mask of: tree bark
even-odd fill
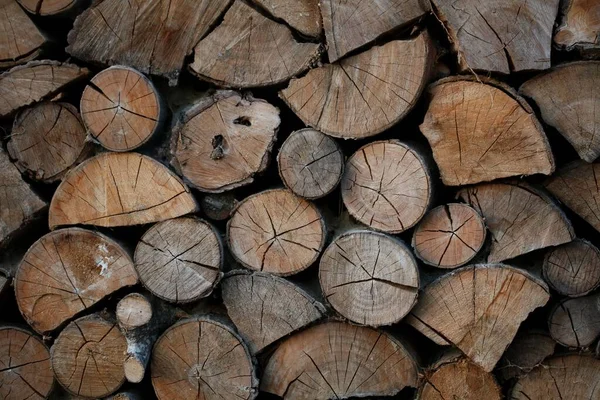
[[[573,241],[551,249],[545,254],[542,270],[544,278],[549,285],[560,294],[571,297],[577,297],[585,295],[596,289],[600,284],[600,252],[593,244],[586,240],[582,239],[576,239]]]
[[[227,220],[232,214],[239,202],[231,192],[225,192],[227,193],[213,194],[207,194],[199,200],[201,209],[208,219],[219,221]]]
[[[6,68],[25,63],[39,57],[46,42],[46,39],[15,0],[0,0],[0,13],[4,16],[0,28],[0,68]]]
[[[518,333],[513,341],[504,354],[499,364],[498,371],[500,376],[505,380],[522,377],[527,374],[533,369],[542,364],[544,360],[553,354],[555,350],[556,343],[547,332],[529,331],[531,332]]]
[[[559,49],[568,50],[578,50],[585,56],[596,56],[600,55],[600,6],[595,0],[568,0],[563,3],[562,15],[558,18],[560,22],[554,36],[554,43]]]
[[[269,12],[274,17],[283,20],[291,27],[304,36],[313,38],[317,38],[321,35],[322,29],[321,15],[318,0],[302,0],[291,2],[283,0],[255,0],[254,2]]]
[[[595,294],[579,298],[563,300],[552,309],[548,320],[549,330],[552,337],[558,343],[566,347],[573,348],[587,348],[593,344],[600,334],[600,295]]]

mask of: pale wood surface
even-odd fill
[[[298,0],[294,1],[282,0],[254,0],[254,2],[266,9],[273,17],[284,20],[289,25],[298,31],[303,35],[310,37],[319,37],[322,30],[322,23],[318,0]]]
[[[77,5],[80,0],[17,0],[19,4],[23,7],[30,13],[43,16],[48,16],[60,14],[64,13],[70,10]]]
[[[126,329],[134,329],[146,325],[151,320],[153,312],[151,304],[147,297],[139,293],[130,293],[117,302],[116,313],[116,317],[120,326]]]

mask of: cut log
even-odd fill
[[[375,1],[376,2],[356,0],[347,1],[339,0],[325,0],[320,2],[320,6],[327,43],[329,60],[332,63],[343,57],[348,53],[373,41],[380,36],[391,31],[404,26],[430,11],[429,1],[417,0],[395,1],[391,0]]]
[[[488,372],[492,370],[507,347],[512,341],[521,323],[531,311],[546,304],[549,298],[549,291],[544,282],[519,269],[500,264],[482,264],[460,268],[444,275],[428,285],[406,321],[428,337],[431,332],[457,347],[475,363]],[[429,330],[421,329],[424,324]]]
[[[475,70],[481,70],[506,73],[528,70],[542,70],[550,67],[551,48],[553,28],[558,12],[559,0],[535,0],[524,3],[513,1],[496,0],[484,2],[473,0],[462,0],[451,2],[440,0],[433,0],[435,12],[443,24],[449,39],[458,55],[459,66],[463,72]]]
[[[439,206],[428,212],[417,226],[413,234],[412,245],[415,251],[415,255],[424,262],[429,265],[440,268],[453,268],[461,266],[471,261],[482,248],[486,237],[486,228],[485,223],[477,211],[468,205],[457,203],[451,203],[446,205]]]
[[[83,3],[81,0],[17,0],[20,5],[29,13],[41,16],[48,16],[63,15],[77,8],[77,6]]]
[[[108,227],[144,224],[173,218],[196,211],[197,205],[189,190],[178,177],[158,161],[138,153],[103,153],[82,163],[70,172],[59,186],[53,196],[49,213],[49,224],[51,229],[61,226],[78,224],[104,226]]]
[[[161,336],[154,347],[151,366],[152,382],[156,395],[160,399],[191,398],[212,400],[237,398],[251,400],[258,394],[258,383],[252,359],[244,343],[234,331],[220,322],[204,317],[199,317],[176,323]]]
[[[348,159],[341,185],[341,190],[343,202],[350,214],[360,222],[372,228],[390,233],[399,233],[411,228],[424,216],[432,200],[432,186],[430,174],[424,159],[418,152],[408,145],[395,140],[373,142],[364,146],[357,151]]]
[[[254,98],[250,95],[244,96],[232,91],[219,91],[214,95],[203,99],[193,105],[183,116],[175,130],[172,152],[174,156],[173,164],[192,185],[202,191],[209,192],[221,192],[251,183],[254,176],[267,168],[271,151],[275,143],[280,122],[279,110],[264,100]]]
[[[97,398],[108,396],[117,390],[125,381],[123,365],[125,357],[127,345],[125,337],[120,331],[116,323],[99,314],[93,314],[78,319],[72,322],[60,333],[51,349],[52,367],[57,380],[68,392],[78,396]]]
[[[168,301],[181,303],[190,302],[210,295],[220,278],[223,261],[223,251],[220,237],[213,227],[206,222],[196,218],[184,217],[161,222],[153,226],[142,236],[135,250],[135,265],[143,285],[151,292],[158,297]]]
[[[401,342],[385,332],[338,322],[328,322],[307,329],[289,338],[279,346],[268,362],[261,381],[261,390],[290,400],[299,399],[320,399],[383,396],[394,395],[405,387],[416,387],[418,379],[417,365],[408,348]],[[346,371],[342,376],[339,371]]]
[[[166,113],[163,107],[158,93],[151,81],[134,69],[122,66],[115,66],[102,71],[94,76],[83,92],[80,105],[83,121],[91,137],[96,140],[105,148],[112,151],[130,151],[146,143],[161,126]]]
[[[244,88],[273,85],[284,82],[308,69],[318,59],[320,52],[320,45],[315,43],[305,43],[296,41],[287,27],[267,18],[241,0],[236,0],[225,15],[223,22],[194,48],[194,60],[190,67],[191,72],[202,78],[224,87]]]
[[[260,352],[269,345],[297,330],[323,317],[326,308],[303,290],[286,280],[266,273],[238,270],[229,273],[222,283],[222,296],[229,316],[232,320],[253,354]]]
[[[528,373],[534,368],[542,364],[543,361],[555,352],[556,342],[545,332],[539,332],[533,331],[520,334],[518,334],[506,351],[499,363],[498,371],[500,375],[505,381],[514,378],[518,378]]]
[[[277,158],[279,174],[284,184],[297,195],[309,199],[316,199],[331,193],[340,182],[344,169],[344,155],[338,144],[333,140],[320,132],[313,129],[308,128],[294,132],[285,140],[280,149]]]
[[[23,400],[27,399],[40,400],[47,398],[52,390],[54,381],[49,351],[42,341],[26,330],[11,326],[1,326],[0,331],[0,398],[5,399]]]
[[[391,127],[407,115],[419,98],[428,80],[434,56],[434,50],[427,34],[423,33],[414,39],[403,41],[395,40],[381,46],[375,46],[361,53],[332,64],[310,70],[304,77],[292,80],[286,89],[280,91],[280,96],[305,124],[334,137],[357,139],[373,136]],[[398,63],[397,59],[403,59],[404,63]]]
[[[139,293],[131,293],[124,297],[117,303],[116,316],[119,326],[124,329],[127,330],[138,328],[148,324],[152,317],[153,313],[152,306],[147,297]]]
[[[15,164],[21,172],[32,179],[48,183],[59,180],[69,169],[84,158],[89,152],[89,147],[86,143],[86,131],[83,126],[76,108],[70,104],[66,103],[45,102],[23,111],[16,117],[7,146],[10,157],[15,160]]]
[[[319,279],[323,294],[336,311],[346,318],[357,323],[373,326],[390,325],[399,321],[412,309],[416,302],[419,286],[419,273],[417,263],[409,249],[402,241],[391,236],[366,230],[347,232],[336,238],[324,252],[319,265]]]
[[[324,245],[326,231],[323,219],[317,208],[311,203],[284,189],[275,189],[261,192],[251,196],[242,201],[227,224],[227,235],[229,248],[235,258],[247,268],[285,276],[297,273],[309,267],[318,257]]]
[[[519,90],[525,96],[534,100],[540,109],[543,120],[554,127],[568,140],[578,153],[581,158],[588,162],[593,162],[600,154],[600,138],[595,137],[595,133],[600,122],[600,116],[596,116],[594,109],[600,102],[600,62],[578,62],[561,65],[524,83]],[[600,5],[597,9],[600,13]]]
[[[600,4],[594,0],[566,0],[563,5],[563,14],[554,36],[554,42],[560,49],[569,50],[577,49],[586,53],[589,51],[596,52],[600,49]]]
[[[199,200],[201,209],[206,216],[208,218],[212,220],[221,221],[228,219],[231,215],[237,206],[238,202],[234,195],[231,193],[222,193],[218,194],[207,194]]]
[[[33,60],[41,54],[42,48],[46,42],[46,39],[15,0],[0,0],[0,15],[2,15],[0,26],[0,68],[7,68]]]
[[[600,252],[593,244],[586,240],[580,239],[576,239],[573,241],[549,250],[545,256],[542,270],[544,278],[548,284],[560,294],[571,297],[577,297],[586,295],[600,286]]]
[[[264,8],[275,18],[283,20],[290,26],[305,36],[317,38],[321,35],[322,28],[321,15],[319,8],[319,0],[302,0],[290,2],[285,0],[254,0],[254,2]]]
[[[492,237],[490,253],[488,257],[488,262],[497,262],[513,258],[541,248],[560,245],[569,242],[575,238],[575,234],[569,221],[560,208],[543,192],[523,182],[509,182],[483,184],[463,189],[458,192],[458,197],[470,204],[483,216]]]
[[[191,54],[193,48],[200,39],[207,34],[229,5],[232,0],[176,0],[172,1],[154,0],[139,2],[128,2],[124,3],[120,0],[105,0],[88,9],[78,16],[68,37],[69,45],[66,50],[72,55],[82,60],[113,65],[128,65],[146,74],[160,75],[168,78],[171,85],[176,84],[186,56]]]
[[[89,74],[89,70],[77,66],[73,64],[61,63],[54,61],[45,60],[43,61],[34,61],[22,66],[18,66],[0,75],[0,117],[6,117],[23,107],[42,100],[51,98],[66,87],[75,82],[85,77]]]
[[[488,181],[511,176],[530,175],[538,173],[548,175],[555,171],[554,159],[549,143],[541,126],[532,110],[523,99],[519,97],[515,91],[498,82],[487,80],[483,83],[474,79],[450,77],[439,81],[430,88],[432,99],[420,129],[429,141],[444,184],[452,186],[457,186]]]
[[[575,348],[586,348],[593,344],[600,334],[600,295],[596,294],[578,298],[562,300],[559,304],[555,306],[551,312],[548,320],[549,330],[552,337],[558,343],[566,347]]]

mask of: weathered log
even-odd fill
[[[600,294],[595,294],[579,298],[562,300],[559,304],[556,305],[550,313],[548,320],[549,331],[553,339],[563,346],[573,348],[588,348],[600,335]]]
[[[411,310],[417,301],[419,285],[419,273],[417,263],[409,249],[401,240],[384,234],[365,230],[358,230],[345,233],[336,238],[324,252],[319,265],[319,279],[324,296],[338,313],[356,323],[373,326],[390,325],[399,321]]]
[[[505,381],[514,378],[518,378],[528,373],[534,368],[541,364],[547,358],[553,354],[557,343],[545,332],[531,331],[518,334],[507,349],[499,363],[497,369],[500,375]]]
[[[563,4],[562,16],[559,20],[559,25],[555,32],[554,38],[554,42],[560,49],[569,50],[577,49],[585,55],[588,53],[597,54],[600,49],[600,5],[594,0],[565,0]]]
[[[573,241],[549,250],[545,255],[542,270],[544,278],[548,284],[560,294],[571,297],[577,297],[586,295],[600,286],[600,251],[593,244],[586,240],[580,239],[576,239]]]
[[[289,338],[279,346],[269,360],[263,374],[261,382],[261,390],[288,399],[316,399],[384,396],[396,394],[405,387],[416,387],[418,379],[417,365],[413,356],[404,343],[385,332],[338,322],[328,322],[307,329]]]
[[[137,153],[103,153],[84,162],[69,172],[53,195],[49,213],[49,224],[51,229],[61,226],[79,224],[105,226],[118,226],[144,224],[176,217],[196,211],[197,205],[189,190],[178,177],[158,161]]]
[[[285,0],[254,0],[254,2],[266,9],[273,17],[284,20],[290,26],[305,36],[318,38],[321,34],[322,28],[321,16],[318,0],[302,0],[290,2]]]
[[[219,221],[225,220],[229,218],[237,206],[238,202],[234,195],[231,192],[227,193],[212,194],[208,194],[202,197],[199,201],[201,209],[208,219]]]
[[[426,163],[420,153],[407,144],[394,140],[373,142],[364,146],[357,151],[348,159],[341,184],[341,190],[343,202],[350,214],[360,222],[375,229],[391,233],[399,233],[411,228],[424,216],[432,200],[432,179]]]
[[[305,124],[334,137],[358,139],[373,136],[391,127],[407,115],[419,98],[429,78],[435,51],[427,33],[421,33],[417,38],[403,41],[395,40],[381,46],[375,46],[361,53],[342,60],[336,63],[313,69],[303,77],[291,81],[286,89],[282,90],[280,96]],[[398,63],[398,58],[405,61]]]
[[[261,192],[251,196],[242,201],[227,224],[227,234],[228,244],[233,256],[241,263],[248,268],[284,276],[294,274],[308,268],[317,258],[323,248],[326,234],[324,221],[319,211],[312,203],[297,196],[285,189],[275,189]]]
[[[482,248],[486,237],[486,226],[481,216],[476,210],[466,204],[456,203],[451,203],[446,205],[439,206],[427,213],[417,226],[413,234],[412,245],[416,256],[427,264],[440,268],[454,268],[465,264],[472,260]]]
[[[47,40],[15,0],[2,0],[0,3],[0,12],[3,16],[0,26],[0,68],[5,68],[28,62],[40,56],[43,47]]]
[[[61,16],[76,10],[79,6],[84,4],[85,2],[81,0],[17,0],[20,5],[29,13],[41,16],[52,16],[61,15]]]

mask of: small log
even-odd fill
[[[277,158],[279,174],[284,184],[297,195],[309,199],[316,199],[331,193],[340,182],[344,169],[344,155],[340,147],[334,140],[314,129],[307,128],[292,133],[283,143],[279,151]]]
[[[534,101],[540,109],[543,120],[550,125],[554,126],[571,144],[582,159],[588,162],[593,162],[600,154],[600,138],[596,138],[595,132],[600,122],[600,117],[593,112],[600,99],[600,62],[587,61],[571,63],[560,65],[545,73],[537,76],[525,82],[519,89],[520,93]]]
[[[103,153],[82,163],[71,171],[60,184],[53,196],[49,213],[49,224],[51,229],[61,226],[78,224],[104,226],[110,227],[145,224],[173,218],[196,211],[197,205],[189,190],[179,178],[161,163],[149,157],[136,153]]]
[[[341,184],[341,191],[344,204],[351,215],[360,222],[375,229],[390,233],[399,233],[411,228],[424,216],[432,200],[432,179],[426,163],[421,154],[407,144],[394,140],[372,142],[364,146],[354,153],[347,161],[344,175]]]
[[[146,143],[156,131],[161,128],[166,113],[158,93],[151,81],[142,74],[132,68],[121,66],[116,66],[104,70],[94,76],[84,90],[81,98],[80,107],[83,121],[91,137],[107,149],[113,151],[130,151]]]
[[[4,15],[0,27],[0,68],[6,68],[25,63],[39,57],[47,40],[15,0],[2,0],[0,3],[0,14]]]
[[[542,363],[547,358],[553,354],[557,343],[545,332],[540,332],[532,331],[517,335],[504,354],[499,363],[498,371],[500,376],[505,380],[518,378],[528,373]]]
[[[60,385],[70,393],[79,396],[96,398],[107,396],[118,390],[125,380],[123,365],[127,347],[126,339],[119,329],[116,323],[99,314],[93,314],[78,319],[72,322],[60,333],[51,349],[52,366],[56,378]]]
[[[477,78],[462,78],[450,77],[437,82],[430,89],[432,99],[420,129],[429,141],[444,184],[452,186],[457,186],[495,180],[499,178],[524,175],[543,174],[548,175],[554,172],[555,167],[553,155],[548,141],[541,125],[530,107],[514,90],[498,82],[486,79],[484,84]]]
[[[418,379],[418,367],[411,353],[404,343],[385,332],[338,322],[328,322],[307,329],[289,338],[278,347],[267,363],[261,381],[261,390],[290,400],[301,399],[318,399],[384,396],[394,395],[405,387],[416,387]],[[344,375],[339,372],[348,371]]]
[[[5,399],[23,400],[28,399],[44,399],[48,397],[53,388],[54,380],[50,359],[50,354],[48,349],[41,340],[31,333],[21,328],[10,326],[0,326],[0,398]]]
[[[533,310],[546,304],[549,298],[549,290],[544,282],[519,269],[501,264],[480,264],[460,268],[444,275],[426,286],[417,304],[407,319],[408,323],[436,342],[439,336],[448,344],[453,344],[478,365],[488,372],[492,370],[507,347],[512,341],[521,323]],[[424,331],[423,326],[429,328]]]
[[[191,217],[184,217],[161,222],[151,227],[141,238],[136,248],[134,257],[136,269],[144,286],[153,294],[167,301],[182,303],[190,302],[210,295],[220,278],[223,264],[223,249],[219,235],[211,225],[204,221]]]
[[[206,216],[208,218],[212,220],[221,221],[228,219],[232,214],[234,210],[237,206],[238,202],[234,195],[231,192],[227,193],[212,194],[208,194],[202,197],[199,202],[201,209]]]
[[[253,177],[267,168],[271,151],[275,143],[280,123],[279,109],[263,100],[254,98],[250,95],[243,96],[234,91],[221,91],[197,102],[184,114],[176,127],[172,146],[173,164],[192,185],[202,191],[216,193],[236,188],[253,182]]]
[[[464,265],[473,259],[484,245],[486,236],[486,226],[480,214],[470,206],[459,203],[452,203],[445,205],[439,206],[428,212],[415,229],[412,240],[412,246],[417,257],[427,264],[435,267],[452,269]]]
[[[596,294],[578,298],[563,300],[553,308],[549,316],[548,321],[549,330],[552,337],[558,343],[566,347],[573,348],[587,348],[593,344],[600,334],[600,295]]]
[[[139,328],[149,323],[153,315],[152,305],[151,304],[147,297],[139,293],[130,293],[119,301],[116,308],[116,317],[119,325],[122,329],[129,330]]]
[[[568,0],[563,3],[562,15],[559,19],[559,25],[554,34],[554,44],[560,49],[569,51],[575,49],[580,51],[585,55],[589,53],[593,54],[597,54],[600,49],[600,5],[594,0]]]
[[[221,323],[206,317],[197,317],[176,323],[160,337],[154,347],[151,366],[152,384],[157,397],[161,399],[173,399],[185,396],[192,398],[203,398],[209,400],[237,398],[251,400],[258,394],[258,381],[252,359],[246,346],[239,336],[232,329]]]
[[[331,136],[348,139],[358,139],[373,136],[391,127],[407,115],[419,98],[429,77],[435,51],[427,33],[423,33],[414,39],[401,41],[395,40],[381,46],[375,46],[361,53],[332,64],[310,70],[305,76],[291,80],[287,88],[280,91],[280,96],[305,124]],[[400,58],[406,61],[402,63],[392,62]]]
[[[254,2],[268,11],[275,18],[283,20],[290,26],[304,36],[317,38],[321,35],[322,27],[321,16],[318,0],[302,0],[290,2],[283,0],[254,0]]]
[[[15,164],[21,172],[32,179],[48,183],[59,180],[73,166],[86,157],[90,149],[86,142],[86,133],[76,108],[68,103],[45,102],[41,103],[18,114],[14,121],[12,131],[7,144],[7,149],[10,157],[15,160]]]
[[[410,312],[417,300],[419,285],[419,273],[417,263],[409,249],[401,240],[385,234],[364,230],[346,232],[336,238],[324,252],[319,265],[319,279],[323,294],[336,311],[346,318],[354,322],[371,326],[390,325],[399,321]]]
[[[61,15],[61,16],[76,10],[80,6],[84,3],[82,0],[17,0],[20,5],[28,12],[40,16],[54,16]]]
[[[275,189],[261,192],[248,197],[240,203],[227,225],[227,236],[229,248],[234,258],[248,268],[284,276],[297,273],[309,267],[318,257],[324,245],[326,232],[324,220],[316,207],[311,203],[284,189]]]
[[[282,278],[266,273],[237,270],[228,274],[221,284],[223,300],[229,316],[235,324],[238,331],[248,345],[251,353],[256,354],[272,343],[323,317],[325,313],[325,307],[306,292],[297,286]]]
[[[600,251],[593,244],[586,240],[580,239],[576,239],[573,241],[551,249],[545,255],[542,270],[544,278],[548,284],[560,294],[571,297],[577,297],[586,295],[600,286]]]
[[[575,234],[567,217],[548,195],[524,182],[508,182],[483,184],[462,189],[458,192],[457,197],[468,203],[482,215],[492,236],[491,247],[487,262],[500,262],[539,249],[569,242],[575,238]]]

